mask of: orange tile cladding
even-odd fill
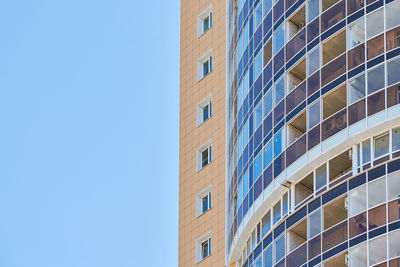
[[[181,0],[180,66],[180,132],[179,165],[179,267],[200,266],[225,266],[225,150],[226,90],[226,0],[202,0],[198,1],[188,0]],[[196,240],[210,230],[212,234],[212,249],[209,257],[196,264]],[[196,149],[212,138],[212,162],[200,171],[196,172]],[[211,184],[212,186],[212,208],[203,215],[196,217],[196,195]],[[212,72],[199,82],[197,80],[197,59],[212,48]],[[197,127],[197,104],[212,93],[212,117],[201,125]],[[197,35],[197,22],[199,14],[212,4],[213,20],[213,26],[199,38]]]

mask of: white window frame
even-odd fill
[[[197,217],[198,217],[204,213],[211,209],[212,199],[211,195],[212,193],[212,185],[209,185],[209,186],[196,195],[196,211]],[[205,197],[208,196],[208,208],[207,210],[203,212],[203,198]]]
[[[196,263],[198,263],[211,255],[211,231],[202,236],[196,240]],[[204,257],[203,258],[202,251],[202,244],[208,241],[208,249],[209,247],[208,255]]]
[[[197,171],[199,171],[209,165],[212,161],[211,154],[212,156],[212,150],[211,152],[212,146],[212,141],[211,139],[207,141],[207,142],[197,149]],[[208,162],[206,165],[202,166],[202,152],[208,149]]]
[[[200,102],[197,106],[197,126],[199,126],[204,122],[209,119],[212,115],[212,95],[209,95]],[[204,108],[206,107],[209,106],[209,115],[207,119],[204,119],[203,114]]]
[[[212,5],[210,5],[210,6],[200,13],[198,17],[198,37],[202,36],[202,35],[206,32],[213,26],[212,9]],[[204,20],[207,18],[209,18],[209,26],[206,31],[204,31]]]
[[[200,81],[210,73],[212,72],[212,49],[211,49],[208,51],[199,58],[197,62],[197,80]],[[208,73],[204,74],[203,71],[203,64],[207,62],[208,60],[209,64],[209,69]]]

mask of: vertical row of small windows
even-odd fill
[[[196,240],[196,261],[197,263],[208,257],[211,253],[211,232],[210,232]],[[197,126],[199,126],[210,118],[212,114],[212,96],[210,95],[197,104]],[[203,55],[197,62],[197,81],[200,81],[212,71],[212,49],[211,49]],[[211,140],[210,140],[197,149],[197,171],[199,171],[205,167],[211,162],[212,156],[211,150],[212,146]],[[197,217],[211,209],[211,185],[197,195],[196,202]],[[208,31],[213,26],[212,6],[210,6],[198,16],[198,37],[199,37]]]

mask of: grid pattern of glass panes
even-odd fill
[[[265,214],[249,236],[239,260],[239,266],[251,267],[256,266],[301,266],[307,263],[323,262],[328,266],[332,260],[338,264],[332,266],[345,266],[345,259],[341,256],[348,254],[348,266],[373,266],[377,264],[396,263],[400,262],[400,159],[387,163],[351,178],[348,182],[341,185],[310,202],[304,207],[298,210],[283,223],[276,224],[275,218],[275,205],[281,206],[282,199],[269,210]],[[365,252],[368,245],[369,253]],[[399,128],[391,130],[393,131],[400,130]]]
[[[229,135],[228,149],[229,155],[228,168],[229,184],[228,239],[230,244],[242,220],[254,201],[271,182],[275,178],[286,168],[315,146],[348,127],[366,118],[398,104],[400,100],[400,72],[396,71],[400,65],[400,19],[396,14],[400,14],[400,2],[396,1],[383,5],[378,1],[340,0],[310,0],[306,1],[282,0],[274,0],[244,1],[230,6],[228,91],[229,119],[228,127]]]

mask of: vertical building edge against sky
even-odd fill
[[[179,232],[179,266],[225,266],[234,267],[305,266],[400,266],[400,0],[238,0],[193,2],[181,0],[181,21],[180,183]]]

